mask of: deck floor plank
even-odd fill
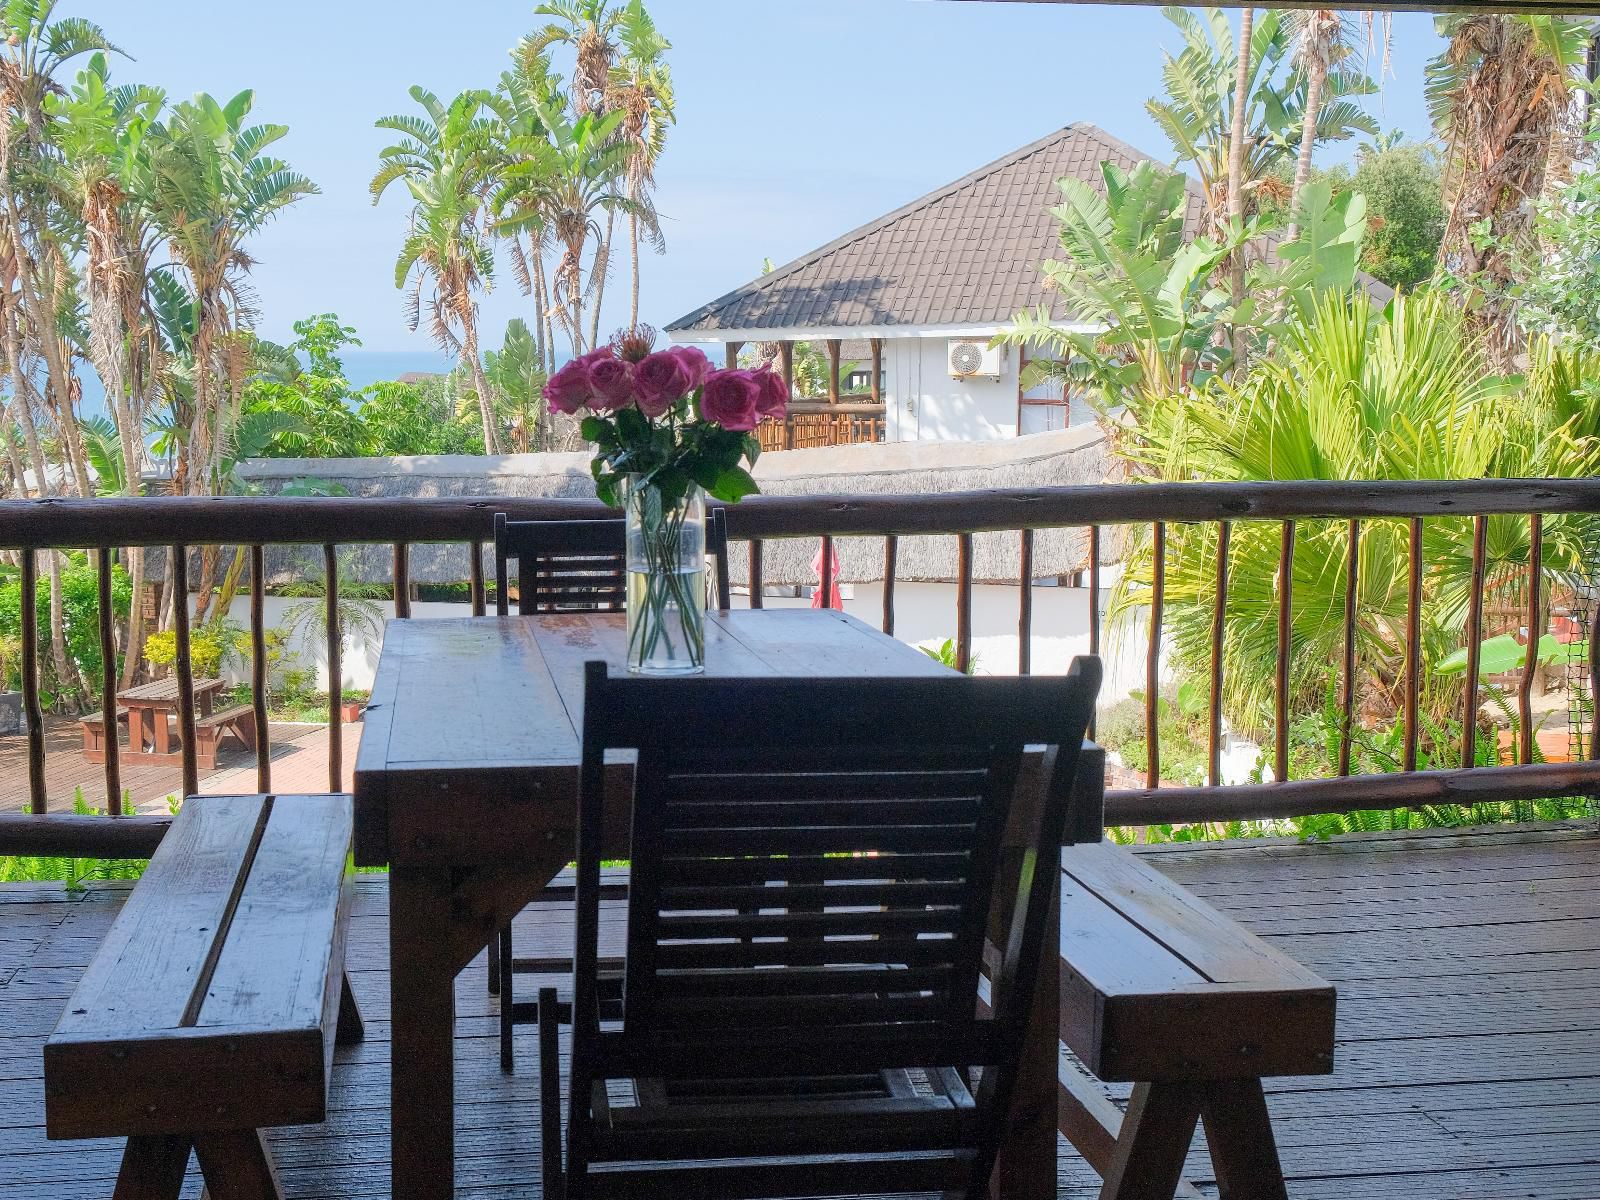
[[[1590,829],[1568,827],[1354,838],[1314,846],[1288,843],[1150,849],[1156,865],[1340,986],[1339,1048],[1333,1077],[1271,1081],[1269,1101],[1294,1200],[1596,1200],[1600,1195],[1600,839]],[[125,885],[106,884],[69,894],[52,885],[0,885],[0,1200],[104,1200],[121,1156],[116,1141],[50,1143],[42,1135],[41,1048],[74,984],[118,910]],[[387,1196],[389,1035],[386,889],[381,875],[361,879],[350,933],[349,968],[367,1019],[367,1040],[337,1053],[329,1123],[271,1134],[289,1200]],[[539,1196],[537,1050],[532,1029],[522,1029],[516,1076],[499,1074],[494,1000],[485,994],[481,964],[466,971],[457,985],[458,1196],[463,1200],[533,1200]],[[549,954],[570,943],[570,912],[556,908],[530,912],[519,923],[518,946]],[[1096,1196],[1099,1181],[1063,1143],[1058,1179],[1063,1200]],[[1203,1150],[1196,1145],[1189,1174],[1207,1197],[1217,1194]],[[622,922],[608,913],[606,937],[620,940]],[[184,1196],[198,1200],[199,1179],[192,1171]]]

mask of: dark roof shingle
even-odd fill
[[[1060,202],[1056,181],[1067,176],[1099,185],[1103,160],[1127,169],[1150,158],[1091,124],[1077,123],[1057,131],[857,229],[672,322],[667,329],[678,332],[907,326],[924,327],[1008,324],[1019,310],[1047,300],[1039,268],[1058,252],[1057,224],[1048,211]],[[1199,231],[1205,207],[1200,189],[1191,182],[1185,232],[1192,237]]]

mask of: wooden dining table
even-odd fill
[[[358,866],[389,866],[391,1021],[392,1194],[395,1200],[447,1200],[454,1191],[454,980],[499,929],[534,899],[573,858],[584,665],[598,658],[621,671],[626,649],[624,614],[553,615],[395,620],[387,626],[355,767],[355,856]],[[705,672],[712,677],[813,676],[927,676],[948,670],[930,657],[839,611],[766,608],[707,614]],[[1019,1093],[1022,1111],[1002,1159],[1002,1170],[1017,1177],[1004,1195],[1029,1198],[1055,1196],[1055,1013],[1041,1014],[1051,1051],[1030,1101],[1026,1086]],[[618,760],[608,779],[607,855],[626,857],[631,766]],[[884,713],[885,722],[915,720],[915,714]]]

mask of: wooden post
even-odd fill
[[[829,364],[828,399],[830,403],[837,404],[840,399],[839,375],[841,366],[841,339],[826,339],[827,356]]]
[[[740,341],[731,341],[725,344],[725,368],[730,370],[736,368],[738,364],[738,355],[744,344]]]
[[[871,399],[874,404],[882,404],[882,397],[881,379],[882,369],[882,353],[883,339],[873,337],[870,341],[871,351],[871,374],[870,383]]]
[[[793,397],[794,377],[794,344],[790,341],[780,342],[780,352],[782,376],[789,394]],[[793,449],[795,444],[794,418],[790,414],[785,421],[785,449]]]

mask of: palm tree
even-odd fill
[[[536,56],[542,55],[554,44],[572,45],[576,56],[571,95],[574,110],[577,116],[603,110],[616,48],[612,36],[623,22],[623,13],[612,6],[612,0],[548,0],[535,8],[535,15],[552,17],[556,19],[525,40],[518,54]]]
[[[434,94],[415,85],[409,91],[426,116],[397,115],[380,118],[376,126],[401,133],[401,141],[380,153],[382,165],[369,186],[375,205],[393,182],[402,180],[413,201],[408,231],[396,264],[395,285],[408,291],[408,324],[414,330],[420,326],[425,292],[432,285],[427,302],[430,332],[439,346],[462,357],[471,374],[477,395],[486,454],[499,453],[492,404],[479,351],[477,293],[492,286],[494,260],[485,211],[497,166],[496,146],[497,120],[491,94],[477,89],[461,93],[446,107]]]
[[[608,107],[624,114],[619,133],[628,148],[625,173],[628,195],[638,209],[628,214],[630,246],[631,282],[629,329],[639,328],[640,261],[639,248],[641,226],[658,253],[665,250],[650,192],[654,184],[654,172],[665,145],[667,127],[676,121],[671,73],[662,56],[672,46],[657,29],[640,0],[631,0],[621,19],[622,60],[612,71],[608,87]]]
[[[1444,183],[1447,218],[1439,268],[1472,291],[1471,319],[1497,369],[1512,368],[1517,342],[1512,272],[1517,257],[1531,247],[1535,206],[1549,178],[1553,152],[1558,151],[1587,52],[1589,32],[1585,23],[1548,16],[1484,14],[1446,14],[1436,18],[1436,30],[1450,41],[1428,67],[1427,94],[1431,119],[1447,148]]]
[[[129,489],[136,489],[144,462],[141,354],[145,281],[151,255],[149,218],[128,193],[128,177],[143,152],[143,135],[165,102],[161,90],[137,86],[111,87],[105,55],[96,51],[69,91],[48,96],[45,105],[55,157],[50,179],[56,197],[81,221],[84,238],[83,288],[88,320],[87,354],[102,383],[119,440],[122,463],[118,473]]]
[[[611,90],[613,66],[617,48],[614,38],[625,17],[623,11],[613,7],[612,0],[551,0],[536,7],[535,14],[558,18],[526,39],[518,51],[522,57],[540,57],[556,44],[572,46],[576,58],[569,100],[575,118],[591,115],[602,117],[615,110]],[[598,345],[600,316],[606,284],[609,278],[617,210],[608,208],[604,231],[597,239],[590,278],[594,294],[588,344]]]
[[[194,307],[193,375],[194,419],[176,481],[192,495],[215,489],[224,450],[223,433],[236,418],[247,346],[237,335],[252,323],[253,307],[246,277],[253,263],[245,248],[246,241],[287,207],[318,190],[310,180],[292,171],[284,161],[261,153],[288,133],[285,125],[245,125],[253,104],[253,92],[241,91],[223,106],[207,93],[175,106],[167,120],[150,126],[149,139],[151,159],[142,199],[149,207],[162,237],[169,243],[175,266],[186,276]]]
[[[545,132],[545,138],[528,140],[519,146],[516,160],[502,171],[500,187],[494,199],[494,210],[509,214],[496,224],[501,232],[548,230],[562,253],[554,271],[553,308],[569,336],[574,356],[584,352],[584,317],[590,298],[604,269],[604,244],[597,245],[586,288],[582,261],[590,238],[604,239],[598,214],[620,212],[629,216],[642,210],[619,186],[625,173],[628,146],[614,137],[624,116],[618,111],[602,117],[591,112],[570,121],[550,96],[529,98]]]
[[[1256,195],[1276,182],[1278,170],[1292,158],[1301,140],[1307,104],[1305,81],[1296,74],[1285,75],[1292,43],[1280,12],[1244,10],[1240,34],[1249,34],[1236,45],[1228,21],[1219,8],[1196,11],[1170,8],[1163,11],[1184,36],[1185,48],[1176,56],[1168,55],[1163,67],[1163,96],[1149,100],[1145,107],[1176,149],[1179,159],[1192,163],[1204,191],[1212,231],[1219,236],[1230,221],[1240,227],[1256,208]],[[1372,81],[1359,73],[1339,71],[1329,74],[1313,137],[1317,144],[1350,139],[1358,132],[1376,135],[1377,123],[1348,98],[1375,91]]]

